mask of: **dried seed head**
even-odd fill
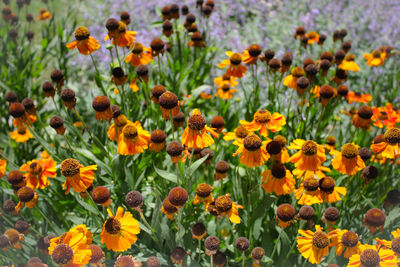
[[[3,205],[3,209],[5,212],[10,214],[15,212],[15,208],[17,204],[12,200],[8,200],[4,201]]]
[[[17,220],[15,223],[14,228],[20,233],[24,233],[29,229],[30,225],[28,222],[22,219],[21,220]]]
[[[218,212],[226,212],[232,209],[232,205],[233,203],[230,197],[228,196],[224,195],[219,197],[215,200],[215,206]]]
[[[52,255],[52,260],[56,263],[62,265],[60,264],[65,264],[69,263],[73,259],[73,255],[74,253],[72,249],[72,248],[65,244],[59,244],[53,251]]]
[[[384,135],[384,138],[386,142],[393,145],[396,144],[400,143],[400,128],[395,127],[386,131]]]
[[[262,50],[260,45],[256,44],[253,44],[249,46],[248,49],[247,49],[251,57],[257,57],[261,54]]]
[[[280,153],[281,152],[283,147],[281,143],[278,141],[274,141],[274,140],[270,142],[266,145],[267,152],[272,155],[276,155]]]
[[[25,114],[25,110],[24,106],[20,103],[16,102],[12,103],[11,104],[9,107],[9,111],[10,115],[14,117],[15,118],[20,118],[24,116]]]
[[[313,246],[317,247],[319,249],[323,249],[329,246],[329,239],[328,235],[324,232],[320,231],[316,231],[313,236],[312,240]]]
[[[113,77],[117,78],[121,78],[125,76],[124,70],[120,67],[116,67],[112,69],[112,73]]]
[[[307,66],[311,64],[315,64],[313,59],[311,58],[306,58],[305,60],[304,58],[303,65],[303,69],[305,70]]]
[[[218,116],[214,116],[211,120],[211,127],[214,128],[219,129],[224,127],[225,126],[225,122],[224,117],[216,115]]]
[[[162,27],[163,31],[171,31],[173,28],[173,24],[168,20],[167,20],[163,22]]]
[[[358,116],[362,118],[367,120],[371,118],[373,114],[372,108],[369,106],[363,105],[365,106],[361,106],[358,110]]]
[[[349,41],[345,41],[344,43],[343,41],[342,48],[345,53],[346,53],[351,49],[352,45],[353,44]]]
[[[363,161],[366,161],[371,158],[372,154],[372,153],[370,149],[366,147],[363,147],[359,148],[359,154]]]
[[[373,249],[366,249],[360,253],[360,261],[362,264],[362,266],[369,267],[378,267],[380,264],[381,259],[377,251]]]
[[[185,122],[185,116],[183,112],[179,112],[174,116],[173,117],[174,126],[177,127],[183,126]]]
[[[175,187],[171,189],[168,195],[168,199],[172,205],[178,206],[179,207],[184,206],[186,202],[188,199],[188,194],[186,190],[184,188],[180,187]]]
[[[98,204],[102,204],[108,201],[109,200],[111,195],[109,189],[106,189],[108,188],[101,186],[99,186],[95,188],[94,189],[92,192],[92,198],[94,202]]]
[[[146,264],[145,266],[148,267],[161,267],[161,265],[160,261],[157,257],[153,256],[152,256],[147,259]]]
[[[189,25],[193,24],[196,20],[196,16],[193,14],[191,13],[187,15],[186,19],[186,23]]]
[[[338,85],[337,91],[340,96],[345,97],[346,97],[349,91],[349,88],[345,85],[340,85],[339,87]]]
[[[80,172],[81,164],[75,159],[70,158],[63,161],[61,164],[60,171],[61,169],[61,174],[66,177],[72,177]]]
[[[318,151],[317,143],[311,140],[305,141],[301,148],[302,153],[307,156],[311,156],[315,155]]]
[[[89,262],[90,263],[92,263],[92,265],[101,262],[99,261],[105,257],[103,256],[105,256],[103,251],[99,246],[94,244],[90,244],[89,247],[92,253],[91,254],[91,258]]]
[[[106,27],[108,31],[114,31],[118,30],[119,24],[118,20],[114,18],[109,18],[106,22],[105,27]]]
[[[350,248],[354,247],[358,244],[359,240],[359,238],[357,234],[351,231],[346,231],[342,236],[341,241],[343,245]]]
[[[193,236],[202,236],[206,233],[206,229],[203,223],[199,222],[195,224],[192,227],[192,232]]]
[[[174,213],[178,211],[177,207],[171,204],[168,197],[164,199],[162,205],[165,211],[169,213]]]
[[[151,42],[150,46],[154,52],[155,51],[158,52],[164,49],[164,45],[165,45],[162,39],[158,38],[154,38]]]
[[[209,185],[205,183],[200,183],[202,184],[197,185],[196,190],[196,194],[201,197],[208,197],[212,192],[212,187]]]
[[[373,209],[368,210],[365,217],[365,221],[367,224],[368,225],[374,227],[379,227],[384,225],[385,224],[386,216],[381,210],[376,208],[371,208]]]
[[[252,258],[257,260],[261,260],[265,254],[265,250],[263,248],[259,247],[255,247],[255,249],[254,247],[251,253],[251,256]]]
[[[176,141],[170,142],[167,146],[166,150],[168,154],[172,157],[176,157],[181,155],[183,150],[183,148],[182,144]]]
[[[340,211],[337,208],[333,207],[328,207],[325,211],[323,217],[329,222],[335,222],[339,219],[340,215]]]
[[[166,136],[165,132],[159,129],[156,129],[158,130],[154,130],[151,134],[151,136],[150,138],[153,143],[157,143],[158,144],[162,143],[166,140]]]
[[[281,204],[277,209],[277,216],[280,220],[284,222],[288,222],[292,220],[295,216],[296,212],[293,206],[289,204],[285,203],[286,204]]]
[[[387,199],[392,205],[396,205],[400,204],[400,191],[395,189],[390,191],[387,194]]]
[[[256,135],[252,134],[245,137],[243,141],[244,148],[249,151],[256,151],[261,148],[262,144],[262,140]]]
[[[375,179],[378,175],[379,174],[378,169],[374,166],[368,166],[365,168],[364,169],[362,173],[362,177],[363,177],[369,180]]]
[[[156,85],[152,90],[152,96],[157,99],[159,99],[162,94],[166,92],[166,88],[162,85]]]
[[[130,255],[119,255],[117,259],[115,263],[114,262],[114,267],[133,267],[137,266],[135,259]]]
[[[149,71],[147,65],[146,65],[141,64],[136,67],[136,72],[139,77],[143,78],[147,76]]]
[[[315,213],[314,209],[310,206],[307,205],[303,206],[302,206],[299,211],[299,217],[304,220],[310,220],[314,217]]]
[[[320,90],[320,94],[321,98],[329,99],[333,97],[334,93],[334,88],[331,86],[326,84],[322,86],[321,86]]]
[[[61,70],[55,69],[57,70],[52,71],[50,75],[52,81],[56,83],[61,82],[64,78],[63,72]]]
[[[19,201],[24,202],[28,202],[30,201],[34,198],[35,192],[32,188],[25,186],[21,188],[17,191],[17,194]]]
[[[314,177],[306,177],[303,183],[304,187],[307,191],[316,191],[319,187],[319,181]]]
[[[321,60],[324,60],[325,59],[329,61],[330,62],[332,62],[334,58],[334,57],[331,52],[327,51],[325,52],[323,52],[320,57]]]
[[[242,252],[246,251],[248,250],[250,246],[250,242],[247,238],[243,237],[238,237],[240,238],[236,239],[235,244],[236,249],[237,249]]]
[[[278,70],[281,66],[281,61],[275,58],[271,58],[273,59],[269,60],[268,65],[271,69],[276,70]]]
[[[343,50],[339,50],[335,52],[335,60],[336,64],[340,64],[343,60],[345,58],[346,54]]]
[[[71,89],[67,88],[63,90],[62,89],[61,96],[62,100],[65,102],[70,102],[75,100],[75,92]]]
[[[318,68],[315,64],[311,63],[312,64],[308,64],[305,68],[306,75],[309,77],[314,77],[318,72]]]
[[[319,37],[318,43],[319,45],[323,45],[327,37],[325,34],[320,34]]]
[[[7,178],[8,182],[12,185],[17,185],[24,181],[25,178],[23,174],[18,170],[11,170],[7,176]]]
[[[219,251],[217,251],[215,255],[213,257],[213,264],[217,266],[221,266],[225,265],[226,261],[226,256],[223,252]]]
[[[175,108],[178,104],[178,98],[174,93],[167,91],[166,90],[159,98],[159,100],[160,106],[164,108],[165,109],[171,109]]]
[[[127,193],[125,197],[125,202],[129,207],[133,208],[137,208],[142,206],[143,204],[143,198],[140,192],[136,191],[131,191]]]
[[[286,66],[290,66],[291,65],[293,60],[293,56],[291,52],[287,52],[282,56],[281,63],[282,61],[282,65]]]
[[[275,54],[275,51],[272,49],[267,49],[264,53],[264,55],[267,60],[268,61],[274,58]]]
[[[9,247],[10,245],[10,243],[8,237],[5,235],[0,235],[0,249],[5,249]]]
[[[205,245],[206,249],[210,251],[214,251],[218,250],[218,249],[220,245],[220,241],[218,237],[214,236],[210,236],[205,239]]]
[[[230,57],[230,61],[232,65],[237,65],[241,64],[242,60],[242,58],[241,54],[237,53],[233,53]]]
[[[187,5],[183,5],[181,8],[182,15],[186,15],[184,16],[188,15],[189,11],[189,7]]]
[[[283,179],[286,175],[286,168],[283,164],[277,163],[271,167],[271,174],[272,174],[274,178],[279,179]]]
[[[320,65],[319,65],[321,69],[325,71],[329,69],[331,65],[331,62],[329,60],[325,59],[323,59],[322,61],[321,59]]]
[[[295,32],[295,36],[301,36],[305,35],[306,31],[306,29],[302,26],[300,26],[296,28]]]
[[[13,103],[18,101],[18,98],[16,93],[11,91],[7,91],[9,92],[6,92],[5,96],[5,100],[10,103]]]
[[[303,89],[303,90],[307,88],[309,86],[310,82],[309,82],[308,78],[304,77],[300,77],[297,81],[297,86],[299,89]]]
[[[380,134],[376,136],[373,141],[373,144],[377,144],[383,142],[385,142],[385,138],[383,134]]]
[[[112,104],[111,109],[113,116],[114,119],[119,117],[121,115],[121,111],[118,105],[113,105]]]
[[[181,247],[177,247],[171,252],[171,256],[174,260],[179,261],[183,260],[183,259],[187,254],[187,252]]]
[[[201,150],[200,155],[203,159],[203,157],[208,157],[207,160],[207,161],[211,161],[212,159],[214,154],[212,150],[208,148],[203,149]]]
[[[393,252],[395,252],[398,256],[400,253],[400,237],[397,237],[393,239],[391,243],[392,248]]]
[[[64,124],[63,123],[63,119],[61,117],[57,116],[53,116],[50,120],[50,123],[49,123],[52,128],[56,130],[61,128]]]
[[[215,166],[215,170],[217,173],[224,174],[228,172],[230,167],[229,165],[230,164],[225,161],[219,161]]]

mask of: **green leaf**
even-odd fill
[[[200,166],[203,162],[207,160],[208,156],[208,155],[206,156],[201,158],[192,164],[188,169],[188,175],[191,176]]]
[[[165,179],[174,183],[177,183],[177,176],[175,174],[159,169],[154,166],[154,168],[158,175]]]
[[[100,212],[96,208],[82,200],[81,200],[79,196],[76,196],[76,200],[78,201],[80,205],[90,212],[97,215],[100,215]]]

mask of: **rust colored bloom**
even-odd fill
[[[109,189],[103,186],[97,186],[99,187],[95,187],[92,192],[92,197],[93,201],[97,204],[99,204],[105,207],[108,207],[111,203],[110,195],[111,196]]]
[[[243,209],[243,206],[239,205],[232,201],[229,194],[218,197],[215,201],[215,207],[217,212],[219,216],[225,217],[225,216],[229,217],[229,220],[233,223],[239,224],[241,221],[239,216],[238,209]]]
[[[139,154],[144,152],[144,150],[148,148],[148,144],[150,140],[150,134],[143,129],[139,121],[132,123],[128,123],[123,127],[118,139],[118,146],[117,153],[121,155],[132,155]]]
[[[355,127],[359,127],[365,129],[371,128],[370,127],[370,125],[372,121],[371,118],[373,114],[372,108],[369,106],[361,106],[358,110],[356,114],[352,116],[352,122]]]
[[[373,233],[375,232],[378,227],[380,231],[383,232],[383,228],[385,223],[386,217],[386,216],[383,211],[377,208],[372,208],[367,211],[363,221],[369,228],[370,232]]]
[[[375,67],[383,65],[385,61],[387,58],[387,54],[388,53],[377,50],[375,50],[371,53],[364,53],[364,55],[363,56],[366,61],[367,64],[371,67]]]
[[[97,165],[90,165],[85,167],[81,164],[75,159],[70,158],[65,160],[61,164],[61,168],[60,166],[61,173],[66,179],[63,185],[63,189],[66,190],[65,194],[69,193],[71,185],[75,191],[80,193],[85,191],[93,182],[94,178],[94,171],[97,170]]]
[[[180,104],[178,98],[174,93],[167,91],[166,90],[159,98],[159,102],[162,113],[162,117],[167,121],[169,120],[170,114],[173,116],[177,115],[180,109]]]
[[[283,115],[276,112],[272,114],[267,110],[263,109],[261,109],[254,114],[253,121],[249,122],[248,122],[244,120],[240,120],[240,124],[249,131],[254,132],[259,131],[259,134],[265,137],[269,136],[268,135],[268,129],[272,132],[276,132],[281,130],[283,125],[287,124],[286,123],[285,117]]]
[[[372,100],[372,96],[369,94],[363,94],[359,92],[348,92],[347,97],[349,104],[354,103],[352,102],[363,103],[368,103]]]
[[[285,203],[278,206],[276,213],[276,220],[278,221],[278,225],[283,228],[284,228],[288,227],[294,218],[296,214],[296,212],[293,206]]]
[[[106,120],[109,122],[110,122],[113,116],[112,109],[111,111],[111,106],[109,98],[106,96],[98,96],[93,100],[92,105],[92,106],[96,113],[96,120]]]
[[[242,143],[238,143],[238,147],[237,151],[232,156],[236,156],[240,154],[240,162],[244,165],[250,168],[259,166],[264,165],[265,161],[269,159],[269,156],[266,150],[265,146],[266,142],[263,142],[257,135],[253,134],[249,134],[244,138]]]
[[[227,176],[230,166],[228,165],[230,164],[225,161],[220,161],[216,163],[214,173],[214,180],[219,180],[225,178]]]
[[[150,138],[151,142],[149,143],[149,147],[150,151],[158,152],[162,150],[165,146],[166,141],[166,135],[163,130],[158,129],[154,131],[151,134]]]
[[[199,240],[203,239],[206,235],[206,229],[203,223],[199,222],[192,226],[192,238],[195,239]]]
[[[38,188],[43,189],[49,186],[49,182],[48,177],[53,178],[57,175],[56,171],[56,167],[57,163],[44,151],[39,159],[30,161],[24,164],[20,167],[20,171],[28,173],[25,174],[26,180],[26,185],[34,189]]]
[[[329,253],[330,237],[327,233],[323,232],[323,228],[316,224],[316,229],[315,233],[310,230],[298,230],[299,234],[297,238],[297,247],[302,256],[308,260],[311,264],[317,264],[321,263],[323,257]]]
[[[66,45],[67,48],[72,49],[78,48],[78,49],[81,54],[88,55],[92,53],[100,48],[100,45],[97,40],[90,36],[90,34],[89,30],[85,27],[81,26],[82,27],[79,27],[75,30],[74,35],[76,40]]]
[[[323,202],[323,201],[319,187],[319,182],[315,177],[311,176],[310,177],[306,177],[302,183],[300,184],[299,188],[295,190],[295,196],[298,201],[299,205],[308,205],[310,206],[314,204],[319,204]]]
[[[346,195],[347,191],[348,190],[344,187],[340,187],[336,186],[336,182],[335,181],[332,177],[328,176],[325,177],[320,179],[319,182],[319,186],[322,198],[325,203],[332,203],[340,201],[342,199],[341,195],[342,196]]]
[[[225,121],[223,117],[218,115],[216,116],[214,116],[211,120],[211,127],[215,129],[218,134],[220,134],[224,128],[225,124]]]
[[[295,181],[290,171],[286,169],[286,167],[282,164],[279,163],[272,165],[271,170],[266,170],[261,174],[263,178],[262,181],[262,186],[266,193],[274,193],[277,195],[290,194],[294,191],[295,187]]]
[[[132,50],[130,54],[125,58],[125,62],[130,63],[131,63],[132,66],[136,67],[140,65],[140,64],[145,65],[149,64],[153,59],[153,57],[151,53],[151,48],[144,47],[141,43],[137,42],[135,42],[132,46]]]
[[[169,220],[174,220],[174,217],[178,212],[179,211],[177,207],[171,204],[168,197],[164,199],[162,203],[161,212],[165,214]]]
[[[326,159],[325,152],[323,146],[318,144],[311,140],[306,141],[301,139],[295,139],[288,148],[291,149],[295,149],[300,150],[290,157],[290,161],[295,164],[295,170],[293,170],[293,174],[297,176],[298,178],[315,174],[320,178],[325,176],[323,172],[328,172],[331,170],[321,165]]]
[[[396,126],[396,124],[400,122],[400,113],[393,109],[393,107],[391,103],[386,103],[386,105],[385,106],[377,107],[372,107],[373,113],[373,115],[371,119],[375,122],[374,123],[373,125],[383,129],[384,126],[388,129],[392,128]]]
[[[202,149],[208,147],[214,143],[212,136],[217,139],[218,134],[211,128],[206,125],[206,120],[198,109],[194,109],[191,115],[188,120],[188,125],[183,132],[182,137],[182,144],[186,145],[189,148],[198,148]]]
[[[360,245],[359,249],[360,249],[359,253],[354,254],[350,257],[349,262],[347,266],[352,267],[380,267],[378,266],[387,267],[397,267],[397,261],[396,256],[392,250],[381,247],[378,245],[375,246],[367,244],[363,244],[365,245]]]
[[[376,154],[378,153],[385,158],[394,159],[399,157],[400,155],[400,128],[395,127],[390,129],[385,132],[383,140],[379,140],[379,142],[374,142],[371,146],[372,151]]]
[[[78,225],[62,235],[62,236],[51,239],[50,247],[48,248],[49,254],[55,263],[65,267],[79,266],[83,266],[89,263],[92,255],[92,252],[88,245],[92,242],[91,234],[84,225]]]
[[[124,212],[124,210],[122,207],[118,207],[116,214],[114,215],[110,209],[106,209],[110,217],[110,218],[105,221],[103,225],[102,231],[100,235],[101,243],[106,245],[107,249],[112,250],[116,252],[122,252],[128,250],[137,240],[137,236],[140,232],[139,222],[135,219],[129,211]]]
[[[158,56],[160,54],[164,55],[164,47],[165,45],[162,39],[158,38],[154,38],[151,42],[150,46],[151,48],[151,53],[153,57]]]
[[[182,157],[183,148],[182,144],[176,141],[170,142],[167,146],[166,150],[169,155],[170,156],[173,163],[177,163],[180,161],[184,161],[186,157]]]
[[[204,41],[203,42],[203,37],[201,33],[197,31],[193,33],[192,33],[190,37],[191,39],[188,44],[189,47],[206,47],[206,45]]]
[[[28,208],[33,208],[36,204],[38,200],[38,196],[36,191],[29,187],[25,186],[24,186],[19,189],[18,189],[17,193],[16,193],[19,200],[19,202],[15,209],[17,212],[17,213],[25,206]]]
[[[260,45],[256,44],[251,44],[243,53],[243,62],[248,65],[256,64],[258,59],[260,59],[260,56],[262,52],[262,49]]]
[[[38,15],[37,20],[41,21],[50,19],[52,18],[52,14],[47,10],[45,8],[41,8],[39,12],[39,17]]]
[[[228,51],[224,53],[229,57],[229,59],[223,60],[218,66],[219,68],[223,68],[228,67],[227,72],[226,70],[226,75],[231,76],[237,77],[238,78],[242,78],[247,70],[247,68],[246,67],[242,65],[243,57],[244,56],[239,53],[235,53],[231,51]]]
[[[287,76],[283,79],[283,84],[286,86],[295,90],[297,90],[297,80],[305,75],[305,71],[300,67],[295,67],[291,70],[291,74]]]
[[[356,173],[365,168],[365,163],[361,158],[359,154],[359,146],[352,143],[347,143],[342,146],[341,153],[334,150],[330,153],[336,155],[332,160],[332,164],[333,168],[343,174],[352,175],[356,174]]]
[[[317,32],[313,31],[310,31],[304,35],[308,38],[308,44],[312,44],[320,42],[319,41],[319,34]]]
[[[130,46],[134,43],[135,39],[136,33],[135,31],[128,31],[126,25],[123,21],[119,21],[117,30],[115,30],[111,36],[108,34],[105,36],[104,41],[108,41],[106,40],[111,39],[113,44],[121,47],[125,47]]]
[[[62,118],[58,116],[53,116],[50,120],[49,124],[52,128],[56,130],[57,134],[61,135],[65,135],[64,134],[66,130],[66,126],[65,128],[64,122]]]
[[[196,205],[202,202],[205,206],[206,211],[208,208],[209,203],[210,203],[214,201],[214,199],[212,195],[212,191],[213,187],[205,183],[200,183],[202,184],[197,185],[196,189],[196,193],[195,198],[193,202],[194,205]]]
[[[345,230],[339,230],[338,228],[332,238],[332,244],[335,248],[336,255],[340,256],[342,255],[342,253],[345,258],[349,258],[353,255],[355,254],[359,254],[361,252],[360,247],[361,243],[359,240],[359,235],[351,231]]]

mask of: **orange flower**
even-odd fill
[[[392,250],[396,255],[398,260],[398,263],[400,263],[400,230],[398,227],[396,230],[392,232],[393,239],[390,241],[384,240],[377,238],[376,239],[378,244]]]
[[[94,178],[94,171],[97,170],[97,165],[91,165],[85,167],[81,164],[75,159],[70,158],[65,160],[61,163],[61,173],[66,179],[63,185],[63,189],[66,190],[65,194],[69,193],[71,185],[75,191],[79,193],[85,191],[93,182]]]
[[[244,165],[250,168],[259,166],[264,165],[265,161],[269,159],[269,156],[266,150],[265,146],[266,142],[262,142],[262,140],[255,134],[251,133],[244,138],[243,142],[238,144],[239,146],[237,150],[233,155],[234,156],[240,155],[240,162]]]
[[[360,249],[359,253],[352,255],[349,260],[348,267],[361,267],[370,266],[391,267],[397,267],[397,260],[395,255],[392,250],[382,247],[366,244],[364,245],[360,245]]]
[[[297,90],[297,80],[305,75],[305,71],[303,70],[304,69],[299,67],[295,67],[291,70],[291,74],[285,77],[283,81],[283,84],[286,86],[295,90]]]
[[[262,186],[266,193],[274,193],[279,196],[285,194],[290,194],[294,191],[295,187],[295,181],[292,174],[289,169],[288,171],[283,164],[278,163],[273,165],[270,170],[266,170],[261,174],[263,178],[262,181]]]
[[[122,129],[121,133],[119,134],[118,145],[117,153],[121,155],[133,155],[137,154],[142,153],[148,148],[148,144],[150,140],[150,136],[149,132],[145,131],[142,127],[139,121],[132,123],[127,123]]]
[[[369,94],[362,94],[359,92],[350,92],[352,91],[348,92],[347,97],[349,104],[350,104],[354,102],[361,103],[368,103],[372,100],[372,96]]]
[[[24,186],[19,189],[18,190],[16,194],[17,194],[19,201],[19,202],[15,208],[15,209],[18,214],[20,210],[25,206],[28,208],[33,208],[36,204],[38,200],[38,195],[36,191],[29,187],[25,186]]]
[[[92,240],[88,240],[88,236],[92,236],[90,232],[85,228],[87,227],[83,225],[79,225],[71,229],[66,233],[59,237],[54,238],[50,240],[49,253],[51,256],[53,261],[63,267],[83,267],[88,264],[91,258],[92,252],[89,246]]]
[[[162,112],[162,116],[167,122],[169,119],[170,115],[173,117],[179,113],[181,104],[179,101],[178,97],[173,93],[169,91],[165,91],[167,92],[162,93],[158,100],[159,100],[159,104]]]
[[[227,83],[217,89],[217,93],[214,95],[220,98],[225,100],[234,98],[233,97],[233,94],[237,92],[239,90],[235,89],[231,89],[229,85],[229,83]]]
[[[273,131],[271,132],[276,132],[281,130],[283,125],[287,124],[286,123],[285,117],[283,115],[276,112],[271,115],[271,114],[268,110],[262,109],[261,109],[254,114],[253,121],[249,122],[248,122],[244,120],[240,120],[240,124],[248,130],[248,131],[253,132],[259,131],[260,135],[267,137],[268,135],[268,130]]]
[[[358,72],[360,69],[360,68],[354,60],[355,60],[355,56],[352,54],[347,54],[342,62],[338,67],[338,68],[343,70],[348,71]]]
[[[225,74],[223,76],[214,78],[214,82],[218,87],[222,87],[225,84],[229,84],[232,88],[237,86],[238,84],[237,78],[236,77]]]
[[[305,35],[308,39],[308,44],[311,44],[318,43],[319,39],[319,35],[318,33],[314,31],[311,31],[305,34]]]
[[[380,153],[381,156],[386,158],[393,159],[400,157],[400,128],[395,127],[395,128],[388,129],[384,135],[384,140],[381,142],[375,143],[370,146],[374,154]]]
[[[378,107],[372,107],[373,113],[373,115],[371,119],[374,121],[374,126],[381,128],[385,127],[384,126],[388,129],[392,128],[396,126],[396,124],[400,122],[400,114],[396,112],[393,108],[391,103],[387,103],[386,106]]]
[[[126,25],[124,22],[120,21],[119,20],[119,24],[118,29],[115,34],[115,36],[111,36],[112,42],[115,45],[122,47],[131,46],[135,40],[136,32],[134,31],[127,31]],[[110,37],[108,33],[103,40],[106,41],[111,38]]]
[[[5,174],[7,165],[7,161],[4,159],[0,159],[0,178],[2,178]]]
[[[134,42],[132,50],[131,53],[125,58],[125,62],[130,63],[131,63],[132,66],[136,67],[142,64],[142,65],[146,65],[150,63],[153,59],[153,57],[151,54],[151,48],[147,48],[142,45],[142,44],[138,42]]]
[[[51,13],[44,8],[41,8],[39,13],[39,17],[38,15],[37,20],[47,20],[52,18],[52,17]]]
[[[332,160],[332,164],[333,168],[343,174],[352,175],[356,174],[359,171],[365,168],[365,163],[361,158],[358,150],[359,146],[352,143],[347,143],[342,146],[341,153],[333,149],[330,153],[336,156]]]
[[[319,225],[315,225],[316,230],[314,233],[310,230],[298,230],[299,234],[297,238],[297,247],[302,256],[307,259],[310,263],[314,264],[318,264],[322,262],[322,257],[326,256],[329,252],[330,240],[330,236],[326,233],[322,231],[323,229]]]
[[[314,204],[319,204],[323,202],[319,188],[319,182],[315,177],[311,176],[310,177],[306,177],[302,183],[300,184],[299,188],[295,190],[295,196],[298,201],[299,205],[308,205],[310,206]]]
[[[135,219],[129,211],[124,212],[124,210],[122,207],[118,207],[116,215],[114,216],[111,210],[107,209],[110,218],[105,221],[103,225],[102,231],[100,235],[101,243],[106,245],[107,249],[112,250],[116,252],[122,252],[128,250],[137,240],[137,236],[140,232],[139,222]]]
[[[130,82],[130,85],[129,86],[133,92],[137,92],[139,89],[139,88],[137,84],[137,78],[133,78]]]
[[[247,65],[256,64],[258,59],[260,59],[260,55],[262,51],[260,45],[256,44],[252,44],[246,49],[248,50],[244,50],[243,55],[243,62],[247,64]]]
[[[238,78],[242,78],[247,70],[247,68],[241,64],[242,62],[242,55],[239,53],[235,53],[231,51],[228,51],[224,53],[230,58],[225,60],[224,60],[217,66],[220,68],[224,68],[228,66],[229,66],[227,72],[226,70],[226,75],[231,76],[237,77]]]
[[[246,128],[242,126],[238,126],[233,132],[224,133],[224,135],[223,139],[227,141],[231,141],[234,140],[233,144],[238,146],[242,143],[244,138],[249,134],[249,132]]]
[[[338,229],[333,231],[329,234],[333,233],[335,233],[331,235],[332,237],[332,245],[330,245],[335,247],[336,256],[337,255],[341,257],[342,253],[345,258],[350,258],[352,255],[361,253],[360,248],[361,243],[357,234],[351,231]]]
[[[232,201],[229,194],[227,194],[217,198],[215,201],[215,207],[218,214],[218,215],[223,217],[227,216],[232,223],[239,224],[241,221],[239,216],[238,209],[243,209],[243,206],[239,205]]]
[[[266,149],[268,153],[275,162],[282,163],[288,163],[290,158],[288,151],[286,147],[287,142],[286,138],[280,135],[276,135],[273,140],[270,140],[266,142]]]
[[[204,149],[202,148],[208,147],[214,143],[212,136],[217,139],[218,134],[211,128],[206,125],[206,122],[200,111],[198,109],[194,109],[191,116],[189,117],[187,126],[183,132],[181,140],[182,140],[182,144],[186,145],[190,149],[197,148]]]
[[[10,135],[11,139],[12,139],[19,143],[23,143],[33,138],[33,136],[31,132],[24,126],[21,126],[16,130],[12,132],[10,132]]]
[[[72,49],[78,48],[78,49],[81,54],[88,55],[92,53],[100,48],[100,45],[97,40],[90,36],[90,32],[89,31],[86,27],[80,26],[75,30],[74,35],[76,40],[66,45],[67,48]]]
[[[49,186],[49,182],[48,177],[54,178],[58,174],[56,173],[57,169],[56,167],[57,163],[51,158],[47,157],[48,156],[46,152],[42,152],[42,157],[37,160],[28,161],[28,162],[20,167],[20,171],[25,172],[29,172],[25,175],[26,179],[26,185],[34,189],[38,188],[43,189]],[[46,158],[43,157],[43,153],[45,153]]]
[[[318,144],[311,140],[306,141],[301,139],[295,139],[288,148],[291,149],[295,149],[300,150],[290,157],[290,161],[295,164],[296,169],[292,173],[298,177],[298,178],[302,177],[316,174],[320,178],[325,177],[323,171],[328,172],[331,170],[321,165],[326,159],[325,152],[323,146]]]
[[[113,141],[117,141],[118,139],[118,137],[121,132],[123,127],[129,123],[134,123],[132,122],[126,118],[126,116],[122,114],[120,114],[120,115],[114,118],[114,123],[110,125],[109,129],[107,131],[107,135],[109,139]]]
[[[367,64],[371,67],[379,66],[383,65],[385,60],[387,59],[387,55],[386,52],[382,52],[378,50],[376,50],[371,53],[372,54],[366,53],[363,56],[366,61]]]
[[[346,195],[347,191],[348,190],[344,187],[338,187],[335,185],[335,181],[332,177],[328,176],[324,177],[319,180],[319,185],[321,196],[324,202],[327,203],[332,203],[337,202],[341,200],[341,195]]]
[[[204,203],[206,211],[208,210],[208,206],[212,201],[213,203],[214,199],[212,195],[212,191],[213,187],[205,183],[200,183],[202,184],[197,185],[196,189],[196,193],[195,198],[193,202],[193,205],[196,205],[202,202]]]

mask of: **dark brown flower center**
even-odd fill
[[[282,164],[278,164],[280,163],[273,165],[271,169],[271,174],[272,174],[274,178],[281,179],[285,177],[286,175],[286,167]]]
[[[105,225],[105,229],[107,232],[108,233],[113,235],[119,233],[121,229],[121,224],[119,220],[114,218],[110,218],[106,221]]]
[[[352,159],[358,156],[359,154],[358,148],[354,144],[348,143],[344,145],[343,146],[341,151],[343,156],[348,159]]]
[[[319,186],[319,182],[316,178],[312,177],[309,177],[305,179],[303,184],[305,189],[308,191],[315,191],[317,190]]]
[[[384,135],[385,141],[390,144],[395,144],[400,143],[400,128],[390,128]]]
[[[379,266],[380,261],[380,257],[377,251],[373,249],[367,249],[363,251],[362,252],[360,256],[360,260],[363,266],[368,267],[375,267]]]
[[[329,246],[329,239],[328,235],[324,232],[320,231],[316,231],[313,236],[312,240],[313,246],[317,247],[319,249],[323,249]]]
[[[396,254],[400,254],[400,237],[397,237],[393,239],[391,243],[392,249]]]
[[[235,53],[230,56],[230,61],[232,65],[237,65],[241,64],[242,60],[242,56],[239,53]]]
[[[236,128],[235,133],[236,137],[241,138],[245,138],[249,133],[247,129],[242,126],[240,126]]]
[[[79,173],[80,171],[80,163],[75,159],[67,159],[63,161],[60,168],[61,170],[61,174],[66,177],[71,177]]]
[[[344,246],[349,247],[351,248],[356,246],[358,244],[359,240],[359,238],[357,234],[351,231],[348,231],[342,235],[342,237],[341,241]]]
[[[254,119],[256,122],[264,124],[269,122],[271,118],[271,113],[267,110],[258,110],[254,116]]]
[[[90,34],[89,30],[85,27],[81,26],[76,29],[74,34],[76,39],[77,40],[79,41],[84,40],[89,38]]]
[[[212,190],[212,187],[209,185],[205,183],[203,183],[199,184],[196,188],[196,194],[201,197],[207,197],[211,194]]]
[[[137,138],[138,133],[137,128],[133,125],[129,125],[129,124],[124,127],[122,132],[125,138],[131,140],[135,138],[136,136]]]
[[[256,151],[261,148],[262,143],[261,139],[256,135],[249,135],[245,137],[243,141],[244,147],[246,150],[251,151]]]
[[[226,212],[232,209],[232,205],[233,203],[229,196],[221,196],[217,198],[215,202],[216,210],[217,208],[218,212]]]
[[[309,141],[304,142],[304,143],[301,148],[302,153],[307,156],[312,156],[316,154],[318,150],[317,145],[314,141],[309,140]]]
[[[61,265],[62,264],[66,264],[70,262],[73,258],[73,252],[72,248],[65,244],[60,244],[54,249],[52,255],[51,255],[54,262]]]
[[[278,218],[282,221],[287,222],[293,219],[295,215],[295,210],[293,206],[289,204],[282,204],[278,207],[277,212],[277,214]]]
[[[192,130],[196,131],[200,131],[203,130],[206,124],[205,118],[200,115],[196,114],[191,116],[190,115],[188,122],[188,127]]]

